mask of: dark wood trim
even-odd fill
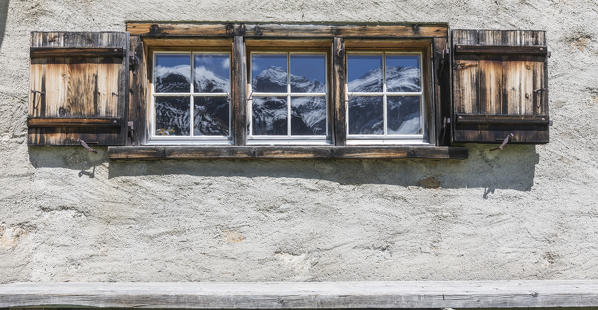
[[[252,158],[265,159],[330,159],[334,158],[371,159],[422,158],[433,159],[465,159],[469,156],[467,149],[462,147],[412,146],[149,146],[129,147],[109,147],[108,152],[110,160],[131,159],[148,160],[171,159],[248,159]]]
[[[147,61],[144,49],[143,41],[140,36],[131,36],[130,41],[130,54],[134,63],[130,63],[129,80],[129,86],[130,90],[129,94],[128,121],[133,121],[133,126],[128,144],[131,145],[141,145],[145,143],[148,129],[146,115],[148,107],[147,95],[146,91],[149,86],[147,83]]]
[[[28,127],[83,127],[87,126],[96,127],[121,127],[121,119],[117,118],[28,118],[27,123]]]
[[[141,23],[129,22],[126,28],[133,35],[137,35],[161,37],[178,36],[191,37],[195,36],[210,37],[230,37],[240,35],[249,38],[271,38],[275,37],[294,38],[331,38],[336,36],[349,37],[370,37],[401,38],[446,37],[448,32],[448,24],[429,24],[413,23],[391,24],[289,24],[261,23]]]
[[[333,112],[334,136],[334,144],[338,146],[344,146],[346,142],[347,131],[346,120],[346,75],[345,50],[344,39],[340,37],[335,37],[333,41],[332,52],[332,90],[331,103],[334,107]]]
[[[231,64],[231,76],[232,80],[231,87],[231,97],[232,113],[231,117],[233,140],[234,145],[240,146],[246,144],[247,136],[247,57],[244,39],[242,36],[234,36]]]
[[[526,125],[524,124],[535,125],[548,125],[550,121],[547,116],[528,115],[477,115],[461,114],[457,114],[456,119],[457,124],[461,123],[466,124],[519,124]]]
[[[526,55],[547,56],[547,48],[544,46],[500,46],[478,45],[462,45],[458,44],[460,45],[455,45],[455,54],[474,54],[478,55],[489,54],[508,55],[512,54],[517,55]]]
[[[126,51],[122,48],[57,48],[35,47],[30,47],[30,58],[49,57],[54,57],[52,56],[63,57],[73,56],[82,57],[124,57]]]

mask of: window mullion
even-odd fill
[[[190,137],[194,137],[194,95],[193,97],[194,89],[194,70],[194,57],[193,53],[190,53],[191,60],[190,61],[191,66],[190,67],[191,72],[190,77]]]
[[[387,54],[383,53],[382,58],[382,64],[383,92],[383,135],[386,136],[388,135],[387,130],[387,121],[388,123],[387,116],[387,95],[386,74],[386,55]]]
[[[287,136],[291,138],[291,98],[290,71],[290,53],[287,53]]]

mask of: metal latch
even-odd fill
[[[503,141],[502,144],[497,147],[490,150],[490,151],[503,150],[506,145],[510,140],[513,136],[514,138],[514,133],[511,133],[507,135]]]
[[[97,151],[89,146],[83,139],[79,138],[77,141],[79,142],[81,146],[87,150],[89,152],[97,153]]]
[[[132,121],[128,121],[128,135],[131,140],[131,144],[133,144],[135,142],[134,129],[134,122]]]

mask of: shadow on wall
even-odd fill
[[[498,189],[511,189],[528,191],[532,188],[535,172],[535,166],[540,161],[534,145],[509,145],[502,151],[489,152],[491,145],[469,145],[469,159],[465,160],[277,160],[173,160],[151,161],[109,161],[109,178],[130,177],[149,175],[188,175],[200,177],[209,177],[218,176],[320,179],[346,184],[385,184],[405,186],[416,186],[428,188],[484,188],[484,196]],[[30,162],[36,167],[60,167],[78,171],[78,177],[86,176],[93,177],[95,166],[107,162],[106,149],[98,148],[99,154],[89,153],[79,147],[29,147]]]
[[[8,15],[8,8],[9,0],[0,0],[0,46],[1,48],[5,32],[7,19]]]

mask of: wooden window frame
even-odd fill
[[[441,87],[437,79],[439,66],[438,62],[443,52],[441,48],[448,46],[448,24],[442,24],[272,24],[245,23],[127,23],[127,30],[131,36],[131,53],[136,59],[131,76],[131,103],[129,110],[135,129],[130,146],[109,148],[109,156],[113,159],[212,158],[414,158],[459,159],[467,158],[466,148],[449,146],[439,138],[439,127],[442,117],[441,113],[450,102],[441,104],[441,97],[446,98],[449,94],[439,94]],[[152,49],[167,46],[182,48],[194,47],[198,44],[221,44],[223,40],[231,43],[231,105],[233,110],[231,119],[233,146],[163,146],[147,146],[147,100],[150,93],[147,88],[148,62]],[[330,145],[250,145],[247,141],[248,117],[252,117],[247,109],[250,51],[261,50],[264,45],[273,46],[272,49],[285,50],[284,46],[308,48],[325,46],[330,52],[327,65],[329,122]],[[371,145],[347,145],[346,102],[346,49],[374,49],[386,50],[396,47],[396,42],[421,48],[423,43],[427,49],[420,63],[427,68],[422,73],[426,87],[424,102],[430,102],[424,117],[428,125],[429,145],[385,145],[376,143]]]

